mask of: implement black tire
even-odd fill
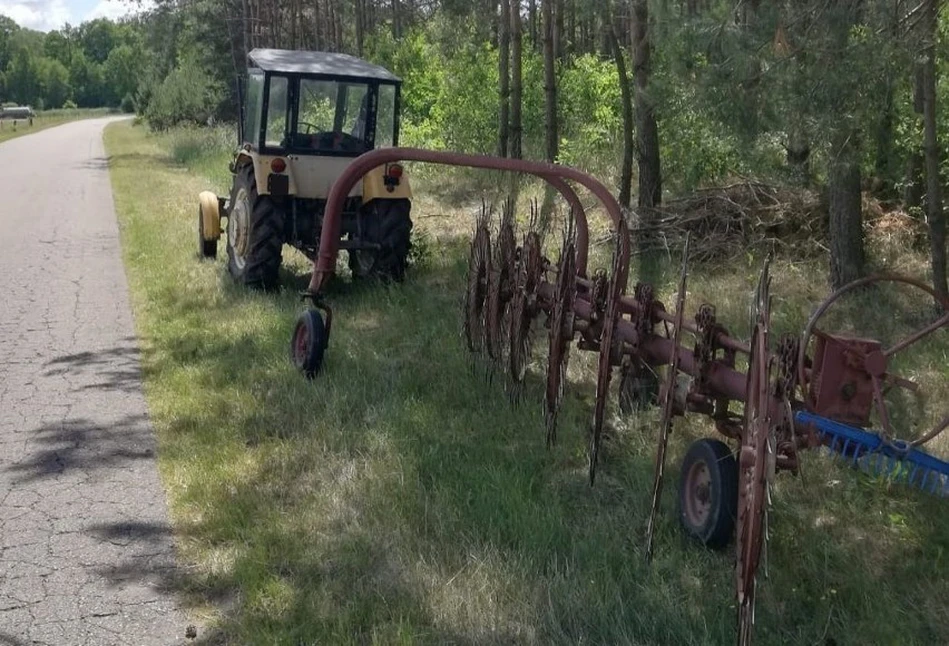
[[[308,310],[299,315],[290,344],[290,358],[295,367],[308,379],[313,379],[320,372],[328,341],[326,327],[322,316],[315,310]]]
[[[723,549],[729,542],[733,534],[737,515],[739,474],[736,460],[728,446],[721,441],[710,439],[700,439],[691,444],[682,462],[679,490],[679,515],[681,524],[687,533],[711,549]]]
[[[227,235],[228,270],[236,283],[252,288],[275,291],[279,283],[279,270],[282,259],[283,231],[284,217],[282,211],[269,196],[258,194],[252,165],[248,164],[236,170],[230,200]]]
[[[355,278],[374,278],[379,280],[400,282],[404,280],[411,244],[411,233],[413,225],[410,215],[411,203],[409,199],[376,199],[365,206],[363,216],[366,220],[366,230],[370,241],[379,243],[380,247],[376,252],[349,252],[349,266]]]

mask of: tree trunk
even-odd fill
[[[662,190],[658,127],[648,87],[650,71],[650,50],[647,0],[633,0],[632,7],[631,39],[634,76],[634,95],[636,114],[636,136],[639,180],[638,213],[641,231],[637,238],[639,249],[639,274],[645,282],[654,282],[660,278],[654,243],[655,208],[661,204]]]
[[[639,189],[638,206],[645,211],[639,215],[644,218],[653,219],[648,211],[661,204],[662,190],[660,156],[657,122],[648,90],[650,70],[650,46],[648,30],[648,13],[647,0],[634,0],[633,9],[634,14],[633,27],[633,65],[634,69],[639,179]]]
[[[556,29],[555,0],[541,0],[544,70],[545,100],[545,159],[550,162],[556,162],[559,152],[559,134],[556,74]],[[548,183],[545,188],[545,192],[540,215],[540,229],[545,232],[549,226],[554,204],[554,192]]]
[[[940,158],[937,137],[936,70],[936,46],[938,23],[938,0],[927,0],[925,10],[926,39],[924,44],[923,79],[924,147],[926,171],[926,210],[930,233],[933,279],[934,288],[939,295],[945,297],[947,293],[946,242],[946,227],[939,169]]]
[[[365,4],[366,0],[355,0],[355,14],[356,12],[355,28],[357,55],[363,57],[364,45],[365,19]]]
[[[498,154],[502,157],[508,157],[510,98],[510,22],[511,0],[500,0],[499,30],[498,34],[499,48],[499,91],[500,95],[499,118],[499,129]]]
[[[537,0],[529,0],[528,7],[528,21],[529,25],[528,27],[531,46],[536,52],[538,46],[537,13]]]
[[[556,75],[555,62],[555,23],[553,13],[553,5],[555,0],[542,0],[542,15],[544,38],[543,46],[544,50],[545,107],[546,159],[551,162],[557,161],[559,138],[558,132]]]
[[[510,149],[511,157],[517,159],[522,158],[522,90],[523,86],[522,71],[523,29],[521,15],[521,0],[511,0],[511,10],[510,14],[511,26],[511,58],[511,142]]]
[[[622,167],[619,182],[619,201],[622,207],[628,210],[631,205],[631,190],[634,147],[634,126],[632,100],[632,94],[623,51],[618,39],[614,30],[611,27],[608,33],[616,65],[622,100],[624,130],[623,134],[624,147]]]
[[[552,38],[555,58],[559,61],[564,61],[564,45],[563,41],[564,31],[564,0],[555,0],[552,9],[553,13]]]
[[[893,169],[893,163],[895,155],[894,146],[894,86],[891,79],[886,79],[882,100],[883,104],[876,130],[876,157],[874,167],[876,178],[882,190],[889,192],[893,185],[895,177]]]
[[[844,285],[863,276],[865,259],[864,254],[862,222],[861,179],[859,160],[854,142],[857,134],[845,128],[838,136],[838,141],[832,152],[828,192],[830,263],[831,282],[834,289],[838,289]]]
[[[399,0],[391,0],[392,14],[392,30],[393,36],[397,41],[401,36],[402,31],[401,22],[401,13]]]

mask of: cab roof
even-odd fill
[[[265,72],[365,78],[394,83],[398,83],[402,80],[382,67],[353,56],[337,53],[295,50],[262,49],[258,48],[251,51],[248,56],[252,64]]]

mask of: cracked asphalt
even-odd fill
[[[3,291],[0,301],[0,645],[165,645],[183,643],[188,620],[174,594],[175,558],[164,493],[156,469],[156,445],[142,392],[139,356],[133,328],[102,133],[109,118],[71,123],[0,144],[0,269]]]

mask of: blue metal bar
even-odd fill
[[[842,443],[841,453],[845,454],[851,447],[854,453],[853,465],[869,473],[872,469],[876,474],[892,476],[900,464],[912,465],[908,478],[908,484],[913,485],[918,473],[921,469],[924,475],[918,486],[922,490],[941,495],[949,495],[949,462],[939,459],[917,448],[901,451],[884,442],[878,434],[819,416],[802,410],[794,414],[795,423],[815,427],[822,444],[826,445],[830,454],[835,453],[839,443]],[[932,483],[928,483],[932,474]]]
[[[908,485],[913,486],[916,474],[919,469],[919,465],[914,463],[908,477]]]

